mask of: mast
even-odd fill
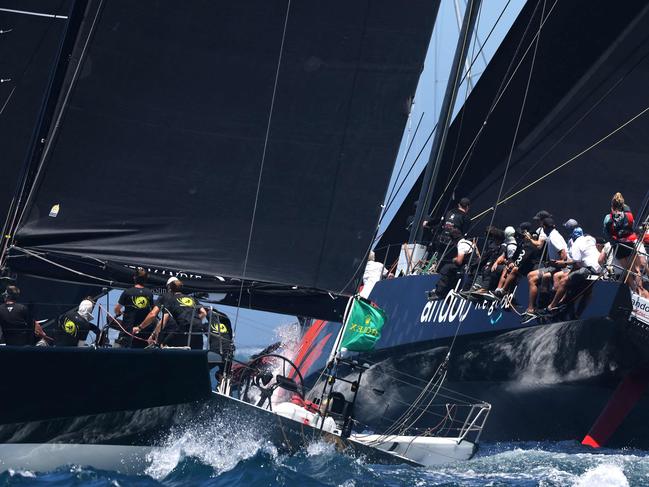
[[[423,231],[422,223],[431,203],[434,190],[441,163],[448,131],[459,86],[460,76],[462,71],[461,67],[465,62],[470,45],[470,41],[480,8],[481,0],[469,0],[466,9],[451,69],[442,104],[429,159],[424,176],[410,233],[409,244],[421,240]]]

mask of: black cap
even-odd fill
[[[459,200],[459,205],[462,207],[466,207],[470,206],[471,202],[469,198],[468,197],[464,197]]]
[[[535,220],[542,220],[546,218],[552,217],[551,213],[545,210],[542,210],[538,212],[537,213],[533,218]]]
[[[522,233],[526,231],[530,231],[532,226],[530,222],[525,221],[525,222],[520,223],[519,227],[519,231]]]
[[[547,217],[542,220],[542,224],[544,227],[551,228],[555,228],[555,223],[552,217]]]

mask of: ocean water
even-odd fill
[[[401,465],[394,466],[375,465],[336,452],[331,445],[321,442],[310,445],[305,451],[293,456],[279,455],[274,447],[255,436],[210,436],[211,432],[193,431],[171,440],[167,446],[153,456],[151,466],[142,475],[128,475],[73,465],[50,472],[12,471],[0,474],[0,485],[5,486],[228,486],[236,485],[251,486],[407,486],[568,486],[586,487],[601,486],[613,487],[649,485],[649,452],[626,450],[602,450],[596,453],[571,442],[549,443],[512,443],[484,444],[476,457],[469,461],[431,469],[424,469]]]

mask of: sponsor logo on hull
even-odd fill
[[[443,300],[428,301],[423,308],[420,317],[420,323],[424,324],[429,323],[452,323],[458,321],[464,321],[467,317],[472,309],[482,311],[484,310],[492,325],[497,324],[502,317],[502,310],[507,309],[512,306],[512,297],[515,293],[516,289],[510,294],[499,300],[492,300],[484,299],[480,302],[471,302],[458,295],[459,282],[455,289],[448,292]]]

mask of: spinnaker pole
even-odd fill
[[[428,163],[425,172],[416,208],[415,216],[410,231],[409,243],[411,244],[421,240],[423,232],[422,222],[429,210],[441,163],[446,140],[461,79],[462,69],[466,59],[474,29],[480,8],[481,0],[468,0],[459,37],[440,113]]]

